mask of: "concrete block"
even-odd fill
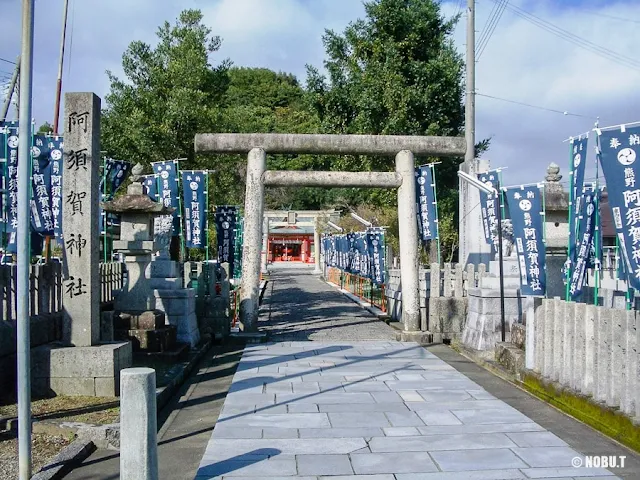
[[[588,395],[594,395],[594,384],[596,372],[596,359],[597,355],[596,340],[596,327],[598,323],[598,308],[594,305],[588,305],[585,307],[584,330],[584,337],[585,341],[584,354],[584,363],[582,369],[582,377],[581,388],[582,392]]]
[[[99,377],[94,379],[95,392],[95,396],[100,397],[114,397],[119,396],[120,392],[119,390],[120,388],[119,375],[112,378],[103,377]]]
[[[553,336],[553,365],[551,379],[555,381],[559,381],[564,361],[564,355],[563,348],[564,340],[563,336],[564,332],[564,326],[566,322],[566,301],[554,299],[554,319],[555,317]]]
[[[626,310],[620,310],[612,309],[611,336],[611,355],[609,375],[609,384],[607,398],[607,406],[616,407],[620,405],[621,392],[622,388],[626,365],[624,361],[626,346],[625,342],[626,326],[626,318],[627,314]]]
[[[364,475],[416,473],[420,474],[430,472],[436,472],[439,470],[429,456],[419,452],[408,452],[404,453],[372,453],[352,454],[351,461],[356,475],[365,477]]]
[[[623,367],[623,374],[621,392],[620,407],[623,412],[630,416],[635,416],[635,395],[637,379],[637,362],[638,356],[636,340],[636,311],[625,311],[624,336],[625,347],[624,356],[622,363]]]
[[[569,386],[576,391],[581,391],[581,385],[585,364],[585,334],[586,308],[586,304],[576,304],[572,306],[573,314],[573,344],[572,367],[569,373]]]
[[[563,302],[563,306],[565,312],[561,319],[562,323],[562,361],[559,376],[560,385],[566,386],[570,386],[572,373],[574,365],[575,351],[574,328],[575,316],[576,312],[574,303]]]
[[[435,460],[444,472],[460,472],[460,476],[455,478],[469,478],[467,470],[498,471],[508,469],[526,468],[526,464],[511,451],[507,449],[484,449],[480,450],[468,450],[444,451],[431,453],[431,457]],[[488,476],[484,478],[505,478],[499,473],[495,476]]]
[[[171,290],[173,289],[178,290],[182,288],[182,279],[178,278],[150,278],[146,280],[148,288],[152,290]]]
[[[178,266],[176,261],[164,260],[154,260],[150,263],[149,272],[151,278],[175,278],[179,276],[179,271]]]
[[[525,352],[511,343],[496,343],[495,350],[495,360],[506,368],[510,372],[517,375],[523,370],[525,361]]]
[[[297,455],[297,473],[301,475],[325,475],[329,476],[346,475],[350,475],[354,473],[348,455],[340,455],[330,454],[328,455]]]
[[[114,311],[101,311],[100,336],[100,342],[110,342],[114,340],[114,317],[113,319]]]
[[[556,320],[555,309],[555,301],[551,299],[544,299],[543,302],[545,323],[544,324],[544,330],[543,367],[542,372],[543,376],[550,378],[552,377],[553,367],[554,333]]]
[[[612,331],[611,327],[612,317],[612,310],[600,306],[597,310],[597,323],[595,328],[596,338],[596,368],[594,378],[594,399],[598,402],[606,402],[609,385],[609,377],[611,357],[611,337]]]
[[[514,323],[511,328],[511,341],[515,347],[524,350],[526,342],[526,337],[527,333],[524,325],[520,323]]]
[[[547,321],[545,312],[546,304],[543,299],[535,299],[534,301],[533,316],[534,324],[530,326],[529,317],[527,317],[527,334],[531,333],[531,328],[533,328],[534,348],[534,371],[540,374],[542,374],[544,362],[544,343],[545,325]]]
[[[95,379],[88,377],[69,378],[67,377],[60,378],[54,377],[50,377],[48,380],[50,390],[53,391],[57,395],[82,396],[96,396],[95,387]]]

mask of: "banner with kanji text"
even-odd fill
[[[418,234],[423,241],[438,239],[438,224],[436,204],[434,174],[433,165],[424,165],[415,168],[417,207]]]
[[[188,248],[204,248],[206,245],[206,230],[207,208],[206,199],[207,171],[181,171],[182,181],[184,212],[185,246]]]
[[[502,212],[499,212],[500,204],[499,200],[494,195],[490,195],[482,191],[479,191],[480,199],[481,213],[485,238],[486,242],[495,246],[495,250],[497,251],[498,240],[497,235],[497,215]],[[476,175],[480,182],[499,191],[500,187],[499,176],[499,170],[492,170],[482,173]]]
[[[622,258],[625,263],[630,286],[636,289],[640,289],[640,158],[640,126],[626,127],[622,126],[607,130],[597,130],[599,143],[599,159],[607,185],[608,201],[610,207]]]
[[[237,215],[238,211],[236,206],[217,206],[215,213],[215,220],[217,236],[217,241],[218,263],[228,263],[230,275],[233,275],[234,269],[234,259],[235,231],[237,223]]]
[[[156,162],[152,162],[153,171],[158,175],[159,179],[158,189],[160,196],[160,201],[167,207],[171,207],[175,209],[173,213],[174,220],[173,229],[173,236],[178,236],[180,233],[180,218],[181,214],[180,209],[179,186],[178,187],[179,178],[178,174],[179,166],[178,161],[172,160],[170,161]]]
[[[596,193],[592,190],[586,190],[581,197],[581,210],[578,214],[578,230],[576,238],[578,242],[577,255],[574,262],[569,289],[571,299],[575,301],[580,298],[586,279],[587,269],[589,266],[589,259],[595,231],[596,221]]]
[[[524,187],[512,187],[505,189],[506,200],[510,212],[520,272],[521,295],[540,296],[546,295],[546,283],[545,260],[546,250],[544,242],[544,222],[542,206],[542,194],[538,186],[528,186]]]

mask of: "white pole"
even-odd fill
[[[16,291],[17,313],[17,366],[18,388],[18,426],[19,448],[19,480],[29,480],[31,476],[31,427],[30,336],[30,327],[29,304],[30,299],[29,282],[30,256],[30,190],[32,94],[34,0],[22,0],[22,36],[20,105],[19,110],[19,136],[20,142],[18,154],[17,222],[17,282]]]
[[[120,378],[121,396],[121,419],[120,480],[158,480],[157,428],[156,382],[155,369],[141,367],[143,368],[130,368],[121,370]]]

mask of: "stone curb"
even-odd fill
[[[341,289],[340,286],[326,280],[324,280],[328,285],[336,289],[350,300],[357,304],[362,308],[366,310],[378,319],[384,321],[388,319],[389,315],[378,308],[374,306],[369,303],[362,300],[356,296],[344,289]]]
[[[96,450],[96,445],[91,441],[77,439],[66,447],[37,473],[30,480],[56,480],[61,479],[79,465]]]

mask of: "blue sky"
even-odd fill
[[[543,180],[549,162],[558,162],[566,176],[568,149],[563,139],[591,129],[598,115],[602,126],[640,120],[640,70],[621,65],[570,43],[520,18],[506,9],[477,64],[477,93],[586,116],[565,115],[477,96],[477,138],[492,137],[492,148],[486,155],[494,167],[506,167],[504,178],[509,185]],[[201,8],[211,29],[223,39],[222,49],[212,59],[213,64],[228,57],[238,66],[258,66],[295,73],[303,82],[306,62],[321,67],[324,55],[321,37],[325,28],[341,31],[349,22],[365,15],[361,0],[125,0],[70,0],[69,32],[67,39],[67,61],[64,71],[64,91],[94,91],[103,98],[109,87],[105,69],[120,73],[121,54],[132,40],[143,40],[153,44],[157,27],[166,20],[173,21],[183,8]],[[514,0],[510,3],[595,44],[635,59],[640,40],[640,12],[632,0],[613,1],[587,0]],[[38,124],[52,119],[63,0],[36,0],[36,26],[34,74],[34,114]],[[12,59],[19,53],[21,0],[0,0],[0,29],[3,33],[0,57]],[[476,39],[480,39],[494,0],[483,0],[477,3]],[[452,0],[442,3],[443,14],[452,16],[466,0]],[[455,32],[455,44],[464,52],[464,17]],[[0,79],[11,71],[11,65],[0,61]],[[616,20],[609,17],[622,17],[639,23]],[[586,177],[593,176],[593,166]]]

